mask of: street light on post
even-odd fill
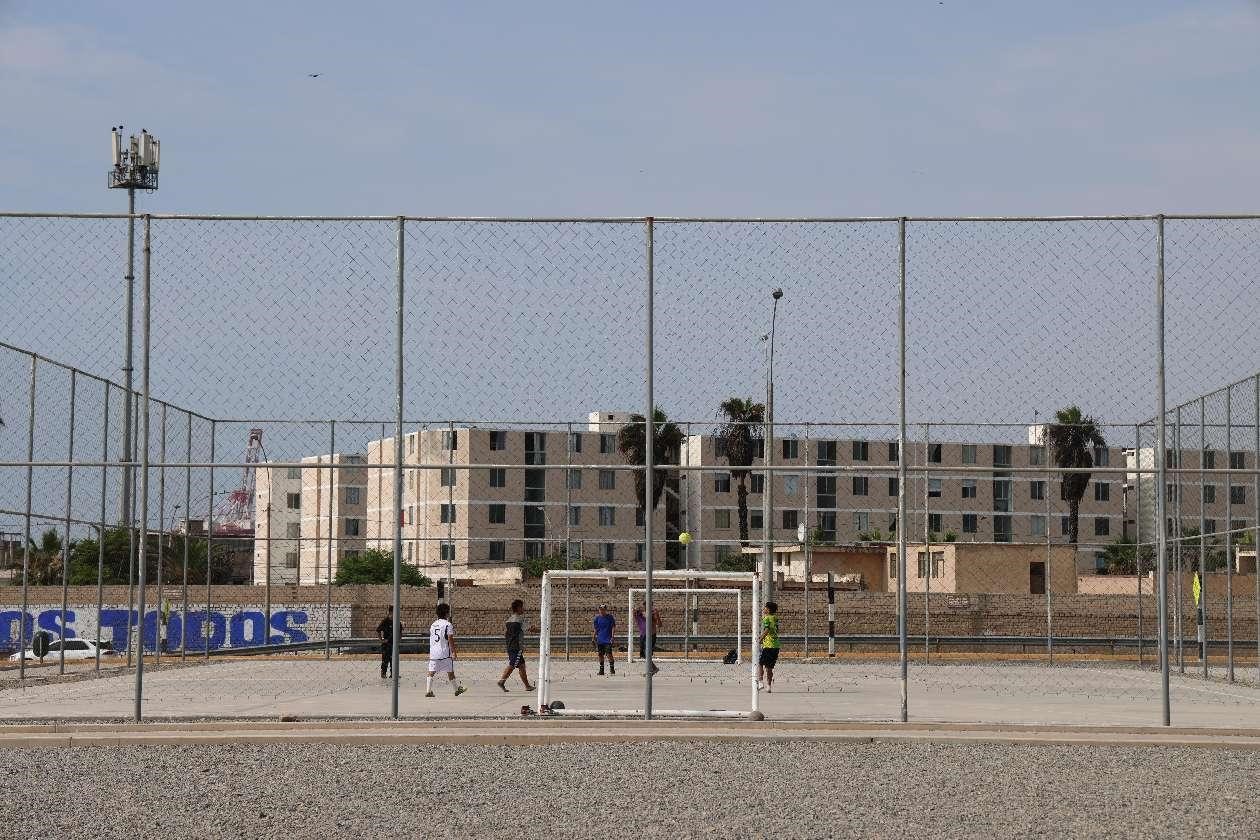
[[[783,298],[783,288],[776,288],[771,292],[772,302],[772,313],[768,352],[768,364],[766,388],[766,419],[764,439],[765,447],[763,462],[766,468],[766,477],[763,492],[763,525],[764,541],[763,578],[764,596],[763,603],[770,601],[773,597],[774,581],[772,513],[773,503],[773,474],[770,469],[773,463],[774,441],[774,367],[775,333],[778,301]]]

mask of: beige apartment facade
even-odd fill
[[[1216,535],[1223,545],[1226,531],[1239,532],[1255,528],[1260,511],[1256,476],[1243,472],[1236,476],[1218,472],[1198,472],[1202,470],[1256,470],[1256,451],[1238,448],[1231,450],[1182,448],[1166,452],[1167,480],[1164,487],[1165,514],[1164,529],[1169,538],[1188,532]],[[1135,524],[1134,530],[1144,543],[1156,537],[1157,479],[1149,472],[1134,472],[1128,478],[1130,486],[1138,488],[1130,515]],[[1126,453],[1128,467],[1137,470],[1153,470],[1155,466],[1155,450],[1146,447]],[[1232,538],[1236,546],[1243,534],[1235,533]]]
[[[908,463],[918,468],[910,475],[907,493],[909,538],[973,543],[1038,541],[1064,545],[1068,539],[1068,508],[1057,476],[1012,471],[1046,465],[1048,454],[1044,445],[916,441],[908,446]],[[895,540],[898,529],[897,441],[786,437],[775,440],[775,466],[838,467],[835,473],[778,473],[774,478],[774,509],[770,537],[777,544],[796,543],[799,524],[821,542],[838,544]],[[691,435],[684,446],[683,464],[707,468],[703,471],[684,471],[685,524],[695,540],[688,557],[693,566],[712,569],[723,556],[739,552],[738,481],[729,471],[717,469],[728,465],[717,438]],[[1098,474],[1089,484],[1079,512],[1078,558],[1083,570],[1099,567],[1101,550],[1124,534],[1125,481],[1122,473]],[[765,476],[756,472],[763,459],[756,458],[747,477],[750,542],[754,545],[765,539],[762,507]],[[1125,468],[1125,449],[1100,447],[1094,454],[1098,466]]]
[[[471,579],[479,583],[508,583],[520,581],[522,560],[568,550],[570,555],[609,569],[637,569],[643,564],[643,524],[632,471],[626,469],[616,444],[615,423],[601,416],[590,421],[597,431],[461,427],[424,429],[404,435],[404,464],[428,464],[428,468],[405,468],[402,500],[395,506],[391,476],[368,485],[369,545],[393,551],[393,521],[377,512],[398,510],[402,532],[404,562],[417,566],[431,578]],[[665,496],[653,516],[656,567],[666,566],[666,536],[670,534],[668,511],[677,509],[677,499]],[[394,440],[390,438],[368,443],[368,465],[394,464]]]

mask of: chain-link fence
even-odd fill
[[[747,672],[723,669],[731,649],[743,663],[776,640],[783,654],[765,714],[784,718],[1223,723],[1260,715],[1260,585],[1255,558],[1260,512],[1257,296],[1260,219],[1248,217],[903,218],[808,220],[134,217],[134,268],[128,271],[128,216],[1,214],[0,270],[12,314],[0,360],[0,632],[6,717],[519,715],[536,672],[510,669],[505,634],[514,599],[524,602],[526,650],[538,651],[540,577],[547,569],[607,570],[598,582],[553,587],[550,615],[552,667],[583,692],[609,692],[603,707],[651,710],[649,682],[681,708],[725,708]],[[648,584],[621,573],[651,569],[753,571],[778,608],[775,638],[733,632],[734,607],[665,593],[653,605]],[[635,654],[633,604],[641,601],[663,662],[654,678],[640,661],[595,684],[597,607],[606,601],[618,623],[618,657]],[[445,603],[455,627],[458,696],[427,681],[436,605]]]

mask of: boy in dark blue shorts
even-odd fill
[[[525,619],[522,599],[515,599],[511,605],[511,610],[505,624],[505,641],[508,665],[497,684],[503,691],[507,692],[506,681],[515,669],[519,672],[519,676],[527,691],[535,690],[528,680],[523,649],[524,641]]]
[[[615,662],[613,650],[613,645],[615,625],[615,617],[609,612],[606,604],[600,604],[593,622],[594,629],[593,639],[597,647],[599,659],[599,668],[598,675],[604,675],[604,661],[607,656],[609,673],[615,676]]]

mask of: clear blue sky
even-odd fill
[[[243,2],[135,4],[0,0],[0,95],[8,118],[0,145],[0,204],[12,209],[116,210],[123,201],[103,188],[109,126],[147,127],[164,141],[163,188],[143,204],[154,211],[394,214],[878,214],[1255,210],[1260,192],[1260,114],[1254,106],[1260,58],[1260,6],[1253,2],[973,2],[920,0],[892,3],[591,3]]]

